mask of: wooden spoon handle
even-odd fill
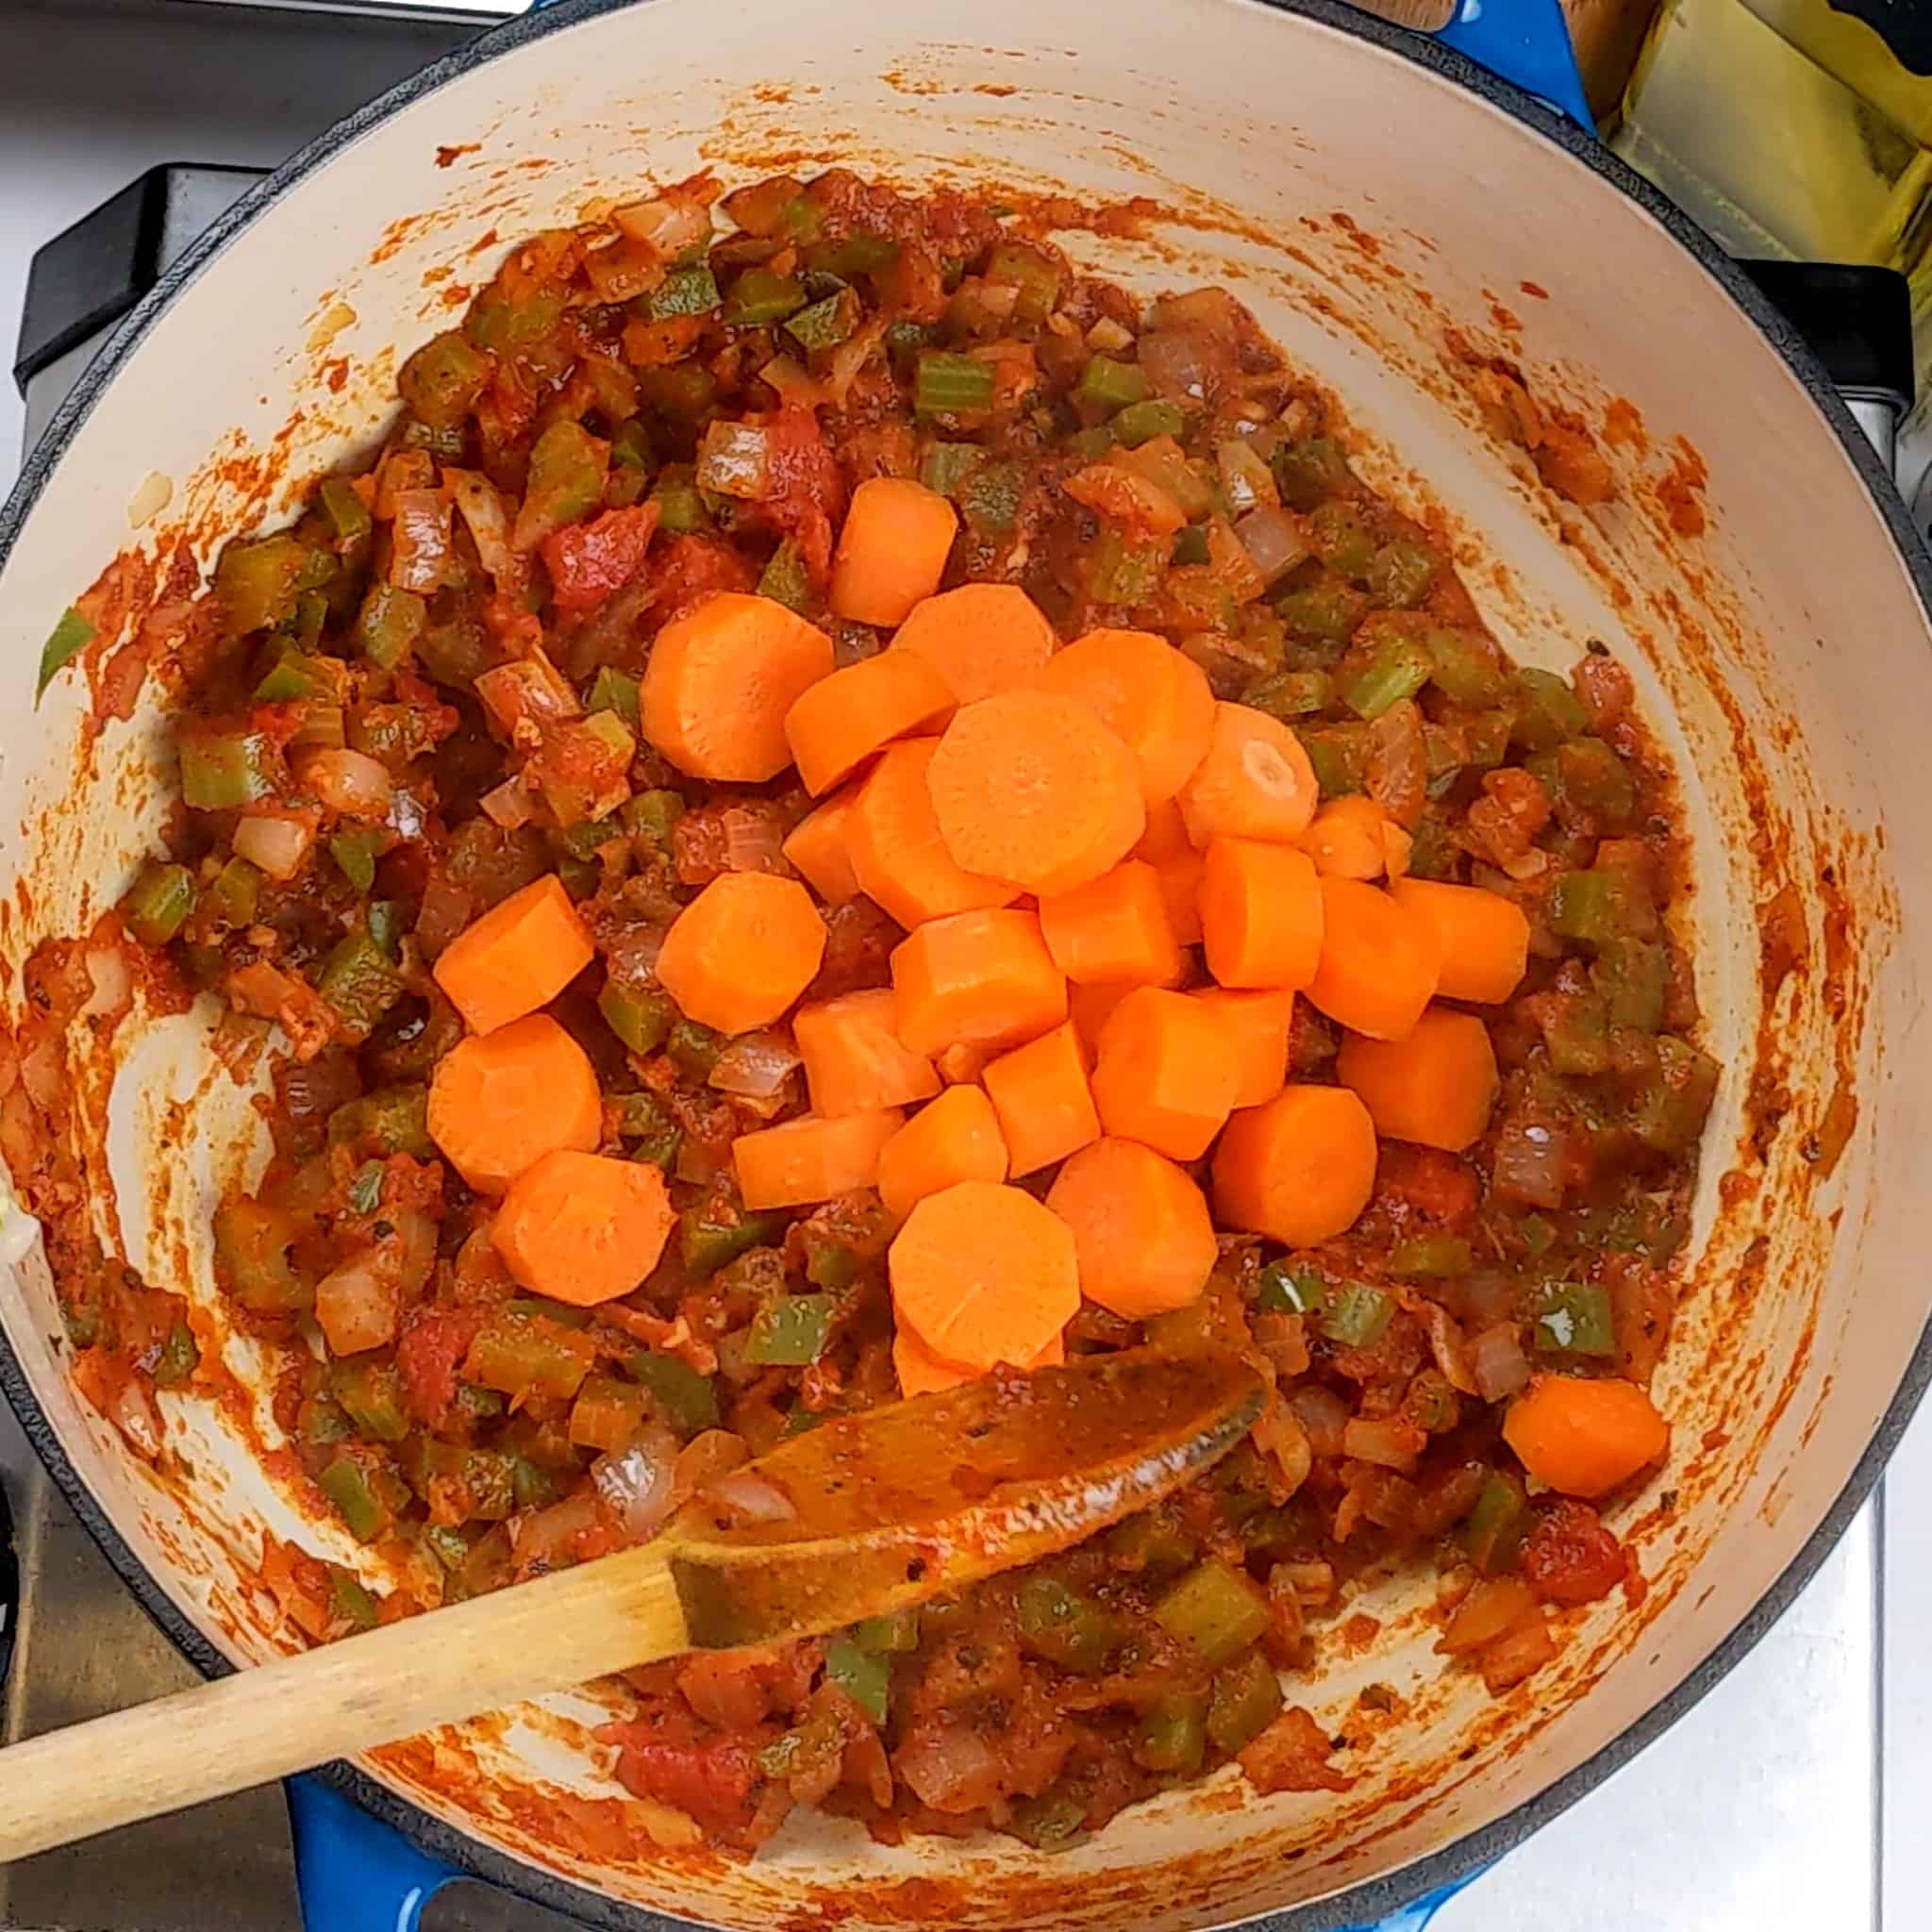
[[[139,1707],[39,1737],[0,1752],[0,1865],[98,1832],[173,1810],[689,1648],[685,1621],[673,1583],[666,1540],[223,1678]]]

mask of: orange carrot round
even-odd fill
[[[903,1112],[895,1108],[824,1119],[808,1114],[772,1127],[739,1136],[733,1145],[733,1163],[743,1206],[754,1211],[818,1204],[874,1183],[882,1149],[904,1124]]]
[[[1241,704],[1217,703],[1209,748],[1179,793],[1180,807],[1191,841],[1204,849],[1214,837],[1228,836],[1283,842],[1294,841],[1307,829],[1316,810],[1318,789],[1309,758],[1291,730],[1270,715]]]
[[[1145,860],[1127,859],[1087,884],[1040,900],[1041,931],[1056,963],[1074,984],[1170,984],[1179,976],[1182,963],[1157,870]]]
[[[1099,1040],[1106,1024],[1121,1002],[1135,989],[1131,984],[1105,984],[1088,985],[1069,984],[1069,1019],[1091,1058],[1097,1055]]]
[[[1479,888],[1402,877],[1388,889],[1395,903],[1434,933],[1440,951],[1439,991],[1442,997],[1496,1005],[1512,997],[1527,968],[1529,924],[1522,908],[1512,901]]]
[[[1252,840],[1219,837],[1208,846],[1197,898],[1208,968],[1219,984],[1231,989],[1295,990],[1307,987],[1316,974],[1322,949],[1324,913],[1315,868],[1307,854],[1292,847]]]
[[[785,716],[785,732],[802,783],[816,797],[842,781],[888,743],[949,718],[956,705],[947,683],[932,666],[914,655],[887,652],[834,671],[801,693]]]
[[[1132,854],[1154,864],[1177,856],[1195,856],[1195,849],[1189,836],[1184,817],[1177,800],[1171,799],[1149,802],[1145,809],[1145,828]]]
[[[1293,992],[1266,991],[1248,991],[1204,988],[1189,995],[1215,1013],[1229,1029],[1241,1073],[1233,1105],[1238,1108],[1252,1108],[1273,1098],[1286,1083],[1288,1052],[1293,1009]]]
[[[595,1074],[584,1050],[549,1016],[536,1012],[490,1033],[466,1038],[437,1061],[426,1100],[429,1136],[473,1191],[500,1194],[526,1169],[556,1148],[594,1151],[601,1135],[601,1098]]]
[[[958,526],[958,515],[948,499],[914,481],[893,477],[872,477],[860,483],[853,493],[834,555],[829,597],[834,613],[856,622],[881,626],[899,625],[919,602],[939,589]]]
[[[931,741],[912,741],[889,746],[859,788],[848,822],[848,841],[853,871],[864,893],[908,930],[925,922],[972,909],[1004,907],[1021,894],[1018,886],[971,873],[954,862],[941,836],[928,784],[928,773],[938,746]]]
[[[910,1329],[902,1327],[895,1332],[892,1347],[893,1361],[902,1397],[908,1400],[918,1395],[957,1388],[978,1378],[982,1372],[945,1360],[928,1349]],[[1031,1361],[1014,1365],[1029,1371],[1064,1363],[1065,1352],[1062,1336],[1057,1335]]]
[[[1200,1296],[1218,1256],[1217,1241],[1205,1198],[1191,1178],[1175,1164],[1136,1141],[1107,1138],[1082,1149],[1066,1161],[1046,1197],[1047,1208],[1066,1222],[1074,1235],[1082,1293],[1114,1314],[1137,1321],[1188,1306]]]
[[[1503,1438],[1531,1475],[1561,1493],[1591,1500],[1602,1496],[1666,1455],[1670,1427],[1644,1391],[1624,1379],[1538,1374],[1506,1412]]]
[[[1397,1040],[1410,1032],[1438,989],[1439,945],[1432,930],[1389,893],[1365,882],[1326,876],[1319,881],[1324,913],[1321,959],[1307,992],[1318,1010],[1353,1031],[1379,1040]]]
[[[784,720],[800,694],[833,670],[832,643],[824,633],[772,598],[721,591],[660,628],[652,645],[638,694],[641,733],[675,767],[691,775],[718,781],[762,783],[779,774],[792,760]]]
[[[933,808],[946,849],[956,863],[971,873],[1004,879],[1039,894],[1063,892],[1092,880],[1124,858],[1145,828],[1136,764],[1125,744],[1082,706],[1046,691],[1012,691],[967,706],[957,714],[940,741],[927,774]]]
[[[525,1016],[553,999],[596,956],[593,942],[558,878],[553,873],[514,892],[473,923],[439,957],[432,971],[435,979],[475,1033],[486,1034]]]
[[[861,891],[852,859],[850,846],[851,812],[857,797],[856,788],[848,788],[826,800],[794,827],[782,845],[783,855],[823,901],[829,905],[843,905]]]
[[[1379,1135],[1459,1154],[1485,1133],[1498,1091],[1497,1066],[1488,1029],[1477,1016],[1431,1007],[1402,1040],[1387,1041],[1346,1034],[1337,1062],[1337,1078],[1361,1098]]]
[[[1092,1088],[1101,1122],[1109,1136],[1138,1141],[1178,1161],[1198,1159],[1227,1120],[1241,1077],[1230,1034],[1218,1017],[1188,995],[1161,989],[1141,988],[1122,1001],[1102,1029]]]
[[[929,1058],[913,1053],[899,1040],[894,1024],[894,995],[889,987],[857,991],[799,1008],[792,1021],[793,1039],[803,1061],[812,1110],[825,1118],[917,1103],[940,1092],[941,1080]]]
[[[914,1207],[889,1249],[888,1263],[895,1317],[935,1355],[971,1369],[988,1370],[1000,1361],[1029,1362],[1050,1344],[1078,1309],[1080,1295],[1074,1242],[1068,1226],[1032,1196],[1014,1187],[966,1181],[925,1198]]]
[[[955,1044],[1004,1047],[1021,1044],[1058,1024],[1067,1016],[1067,983],[1047,952],[1036,915],[1022,910],[984,909],[924,922],[892,951],[890,961],[899,1038],[914,1052],[935,1057]]]
[[[1100,1126],[1089,1081],[1087,1055],[1071,1023],[1064,1023],[1048,1033],[987,1063],[982,1075],[985,1090],[994,1108],[1008,1154],[1008,1174],[1015,1179],[1057,1162],[1099,1138]]]
[[[661,984],[687,1017],[722,1033],[739,1034],[771,1024],[786,1011],[817,974],[825,948],[825,927],[806,890],[794,880],[759,873],[725,873],[711,881],[673,921],[656,968]]]
[[[1213,1193],[1217,1218],[1228,1227],[1267,1236],[1293,1247],[1314,1246],[1345,1231],[1360,1215],[1374,1190],[1377,1155],[1374,1127],[1359,1098],[1345,1088],[1291,1084],[1264,1105],[1237,1113],[1228,1124],[1213,1161]]]
[[[1387,835],[1391,823],[1375,801],[1362,795],[1345,795],[1322,804],[1299,843],[1322,874],[1367,881],[1379,878],[1389,870],[1389,842]]]
[[[1163,638],[1144,631],[1101,628],[1078,638],[1055,656],[1037,678],[1037,686],[1082,703],[1129,746],[1139,767],[1143,798],[1149,805],[1173,799],[1205,757],[1214,731],[1215,701],[1203,670]]]
[[[885,1207],[902,1221],[919,1200],[966,1180],[998,1183],[1008,1178],[1008,1153],[992,1104],[980,1086],[963,1084],[948,1087],[903,1125],[881,1151],[875,1182]]]
[[[1186,852],[1151,860],[1176,943],[1184,947],[1201,942],[1204,935],[1199,905],[1199,891],[1205,873],[1205,856],[1190,847]]]
[[[595,1306],[634,1291],[656,1267],[675,1220],[661,1171],[655,1165],[560,1148],[544,1156],[512,1182],[491,1226],[491,1241],[516,1282],[533,1293],[577,1307]]]
[[[912,654],[925,660],[944,678],[958,703],[962,705],[1028,685],[1052,658],[1058,641],[1051,625],[1025,591],[1011,584],[971,583],[925,599],[913,609],[898,629],[886,655]]]

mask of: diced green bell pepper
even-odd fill
[[[753,1319],[745,1350],[745,1361],[757,1366],[803,1366],[817,1360],[827,1343],[836,1310],[834,1297],[825,1293],[785,1294],[765,1302]]]
[[[642,1093],[625,1096],[620,1130],[623,1138],[631,1142],[629,1153],[633,1159],[658,1167],[668,1173],[674,1172],[682,1140],[682,1127],[654,1096]]]
[[[200,1348],[192,1329],[185,1320],[177,1319],[173,1324],[162,1345],[152,1373],[157,1387],[175,1388],[185,1386],[191,1381],[200,1362]]]
[[[1311,584],[1285,591],[1274,600],[1274,607],[1292,636],[1338,646],[1351,637],[1369,610],[1368,597],[1337,576],[1329,575]]]
[[[1539,1005],[1538,1017],[1552,1070],[1566,1076],[1593,1076],[1608,1071],[1612,1057],[1607,1004],[1598,994],[1589,991],[1551,994]]]
[[[691,534],[709,529],[712,520],[692,476],[688,469],[681,475],[667,471],[659,475],[652,495],[658,505],[660,525],[669,534]]]
[[[351,544],[370,536],[373,529],[372,515],[350,477],[345,475],[333,475],[323,478],[317,489],[317,501],[339,544]]]
[[[685,810],[685,800],[677,791],[658,788],[636,794],[619,809],[620,822],[631,835],[646,834],[662,848],[667,848],[673,832]]]
[[[1278,445],[1271,462],[1284,505],[1303,513],[1313,509],[1324,500],[1349,491],[1355,479],[1340,445],[1327,438],[1312,438]]]
[[[940,440],[927,446],[922,460],[921,480],[924,487],[956,501],[967,479],[989,459],[987,450],[975,443]]]
[[[1156,1604],[1152,1615],[1170,1635],[1191,1645],[1210,1666],[1219,1666],[1259,1639],[1273,1621],[1265,1598],[1250,1579],[1218,1557],[1208,1558],[1175,1584]]]
[[[1656,1041],[1659,1068],[1655,1079],[1631,1108],[1631,1125],[1638,1138],[1652,1151],[1668,1156],[1688,1152],[1698,1141],[1714,1099],[1721,1071],[1716,1061],[1697,1048],[1666,1034]]]
[[[921,1613],[916,1606],[862,1620],[852,1628],[852,1637],[860,1648],[871,1653],[909,1654],[918,1649],[921,1633]]]
[[[637,303],[646,320],[658,321],[708,314],[720,308],[720,295],[715,278],[708,262],[698,262],[672,269],[658,285]]]
[[[360,608],[355,625],[355,640],[361,652],[382,669],[393,669],[425,629],[427,608],[424,598],[418,593],[379,582],[372,586]]]
[[[437,336],[414,352],[404,363],[397,376],[399,391],[416,416],[432,426],[446,427],[458,424],[480,397],[491,378],[490,364],[458,329]]]
[[[1589,719],[1566,679],[1535,667],[1523,667],[1516,672],[1516,719],[1512,741],[1528,752],[1546,751],[1586,731]]]
[[[1601,945],[1590,970],[1592,986],[1606,1002],[1609,1025],[1656,1034],[1662,1025],[1668,973],[1667,956],[1662,945],[1637,940],[1611,940]]]
[[[309,549],[292,535],[285,533],[252,541],[232,541],[221,552],[212,579],[227,636],[237,638],[280,624],[292,613],[299,590],[313,587],[315,566]],[[335,560],[331,555],[326,561],[332,571]]]
[[[1452,1278],[1467,1274],[1474,1263],[1470,1241],[1460,1237],[1438,1233],[1414,1237],[1399,1243],[1391,1251],[1389,1261],[1391,1272],[1412,1279]]]
[[[184,802],[193,808],[214,810],[236,808],[273,794],[276,782],[277,756],[273,741],[265,732],[197,724],[183,726],[176,736]]]
[[[348,1203],[353,1211],[365,1216],[373,1215],[379,1205],[385,1170],[384,1162],[372,1159],[364,1162],[353,1177],[346,1191]]]
[[[1322,1312],[1327,1293],[1322,1277],[1313,1269],[1278,1259],[1263,1268],[1257,1279],[1257,1306],[1264,1312],[1313,1316]]]
[[[376,1599],[352,1572],[341,1566],[329,1565],[332,1608],[336,1617],[347,1623],[356,1630],[365,1632],[375,1628],[379,1620],[379,1610]]]
[[[166,945],[180,930],[195,908],[198,896],[195,876],[186,866],[147,860],[120,905],[128,932],[142,944],[156,949]]]
[[[710,1029],[687,1018],[679,1018],[673,1026],[665,1048],[681,1071],[693,1079],[708,1079],[723,1048],[723,1041]]]
[[[310,700],[341,705],[348,691],[347,666],[339,658],[284,648],[255,687],[255,697],[264,702],[290,702]]]
[[[249,1313],[275,1318],[298,1313],[313,1304],[313,1285],[298,1277],[290,1256],[296,1229],[287,1217],[246,1197],[231,1194],[219,1203],[212,1219],[216,1260],[222,1265],[229,1291]]]
[[[1154,1508],[1130,1517],[1108,1533],[1107,1543],[1109,1553],[1124,1569],[1156,1578],[1180,1574],[1193,1563],[1198,1553],[1197,1541],[1167,1509]]]
[[[1158,1772],[1187,1774],[1198,1771],[1205,1757],[1207,1705],[1200,1697],[1176,1692],[1165,1696],[1141,1716],[1138,1755],[1144,1765]]]
[[[1082,564],[1089,597],[1094,602],[1131,608],[1146,602],[1158,589],[1165,560],[1160,544],[1132,539],[1118,525],[1106,522]]]
[[[751,267],[741,274],[724,298],[721,320],[734,327],[766,326],[783,322],[806,306],[806,291],[797,277],[779,275],[763,267]]]
[[[466,1378],[511,1397],[534,1393],[562,1400],[574,1399],[596,1359],[596,1344],[588,1335],[557,1320],[527,1302],[514,1301],[496,1307],[471,1345],[462,1372]]]
[[[410,1421],[404,1399],[401,1378],[392,1362],[358,1359],[339,1360],[332,1365],[330,1382],[332,1395],[361,1435],[389,1443],[402,1441],[409,1432]]]
[[[1376,719],[1399,701],[1413,697],[1427,681],[1433,669],[1433,658],[1420,639],[1409,637],[1390,638],[1377,648],[1370,662],[1344,686],[1341,693],[1347,706],[1365,721]]]
[[[1232,1755],[1240,1751],[1271,1724],[1282,1709],[1284,1701],[1275,1671],[1258,1650],[1250,1650],[1247,1655],[1214,1674],[1206,1725],[1208,1737],[1221,1752]]]
[[[887,1716],[891,1669],[886,1656],[863,1648],[851,1635],[840,1635],[828,1640],[825,1650],[825,1674],[828,1680],[840,1687],[874,1724],[884,1724]]]
[[[375,828],[359,827],[341,831],[331,836],[327,845],[331,857],[354,889],[363,894],[370,892],[375,885],[376,862],[386,842],[384,833]]]
[[[1012,1807],[1008,1824],[1015,1835],[1038,1852],[1051,1853],[1070,1848],[1086,1829],[1086,1806],[1073,1792],[1052,1790],[1018,1801]]]
[[[1287,724],[1321,713],[1333,699],[1333,681],[1327,673],[1320,671],[1286,671],[1266,675],[1250,685],[1242,693],[1241,702]]]
[[[1304,529],[1314,553],[1329,571],[1358,585],[1364,585],[1376,553],[1375,540],[1353,504],[1332,501],[1320,505],[1305,518]]]
[[[1091,356],[1071,395],[1074,404],[1108,413],[1149,399],[1152,386],[1146,373],[1138,363],[1128,363],[1105,355]]]
[[[1021,1583],[1015,1599],[1022,1645],[1063,1669],[1089,1674],[1101,1673],[1124,1635],[1118,1619],[1093,1599],[1071,1590],[1054,1577],[1033,1574]]]
[[[558,529],[583,517],[600,505],[608,464],[608,450],[578,423],[561,418],[541,432],[530,453],[528,479],[516,527],[517,542],[527,547]]]
[[[981,537],[1005,538],[1013,532],[1025,486],[1024,473],[1019,464],[1003,459],[991,460],[976,468],[959,489],[959,508],[965,520]]]
[[[572,1443],[608,1455],[622,1454],[640,1435],[652,1414],[650,1399],[643,1388],[609,1375],[592,1374],[585,1378],[575,1398],[567,1429]]]
[[[1472,706],[1491,706],[1500,703],[1510,689],[1509,672],[1499,652],[1488,635],[1477,629],[1445,626],[1429,629],[1424,638],[1432,658],[1432,682],[1454,703]]]
[[[1547,1354],[1603,1357],[1616,1353],[1614,1321],[1607,1290],[1599,1284],[1557,1281],[1545,1283],[1538,1294],[1533,1320],[1533,1340],[1538,1351]]]
[[[96,635],[96,627],[76,610],[70,607],[62,615],[44,643],[38,672],[36,703],[53,679]]]
[[[810,597],[810,582],[802,550],[795,539],[788,537],[782,540],[764,567],[757,587],[758,594],[778,602],[793,611],[803,612]]]
[[[600,668],[592,684],[588,708],[592,714],[608,711],[615,714],[635,730],[639,722],[640,679],[633,675],[608,665]]]
[[[1412,539],[1396,538],[1376,549],[1366,573],[1366,587],[1373,601],[1383,608],[1410,608],[1424,601],[1435,580],[1441,561],[1432,548]]]
[[[1186,429],[1186,415],[1179,405],[1169,400],[1152,397],[1137,401],[1131,401],[1111,419],[1110,426],[1115,441],[1127,448],[1136,448],[1159,436],[1180,437]]]
[[[1461,1542],[1477,1567],[1487,1573],[1508,1568],[1514,1564],[1525,1526],[1526,1496],[1521,1480],[1502,1472],[1491,1472],[1460,1530]]]
[[[341,1457],[325,1468],[318,1478],[319,1485],[344,1521],[352,1535],[364,1544],[375,1541],[390,1522],[390,1513],[376,1494],[364,1465],[353,1457]]]
[[[708,1276],[752,1248],[774,1240],[784,1224],[782,1217],[750,1213],[731,1200],[715,1192],[697,1205],[683,1211],[679,1219],[680,1257],[685,1272],[691,1276]]]
[[[808,353],[831,349],[849,338],[860,318],[860,305],[855,291],[843,288],[791,313],[784,324],[785,330]]]
[[[1049,258],[1021,244],[1003,242],[995,245],[989,258],[985,277],[991,284],[1015,287],[1019,291],[1013,312],[1015,321],[1035,325],[1044,322],[1057,304],[1060,286],[1060,272]]]
[[[641,1055],[655,1053],[663,1043],[676,1021],[676,1009],[666,994],[636,991],[608,979],[598,997],[599,1012],[628,1051]]]
[[[340,1107],[330,1115],[327,1130],[328,1144],[369,1149],[384,1158],[404,1153],[419,1160],[434,1158],[435,1148],[426,1128],[426,1087],[417,1082],[381,1088]]]
[[[855,229],[836,241],[817,242],[808,248],[805,262],[811,270],[844,279],[856,275],[874,272],[896,262],[900,245],[891,238],[866,229]]]
[[[406,990],[402,976],[365,927],[347,935],[330,953],[317,980],[317,991],[341,1019],[345,1033],[355,1039],[365,1039]]]
[[[1634,869],[1621,866],[1600,866],[1590,870],[1564,872],[1557,876],[1548,899],[1550,927],[1557,935],[1599,948],[1616,940],[1650,940],[1657,932],[1657,910],[1642,877]]]
[[[714,1379],[702,1374],[679,1358],[641,1351],[629,1356],[626,1365],[664,1422],[680,1434],[689,1435],[718,1426],[720,1414]]]
[[[1363,1282],[1350,1281],[1341,1284],[1327,1305],[1321,1321],[1322,1334],[1332,1342],[1350,1348],[1373,1347],[1387,1330],[1395,1309],[1394,1299],[1381,1289]]]

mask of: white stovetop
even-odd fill
[[[1441,1909],[1433,1932],[1911,1932],[1932,1924],[1932,1667],[1923,1642],[1932,1614],[1932,1425],[1923,1422],[1903,1446],[1879,1502],[1867,1508],[1791,1612],[1718,1690],[1647,1752]],[[0,0],[0,338],[9,349],[32,250],[143,170],[163,160],[266,165],[460,36],[459,26],[377,25],[314,14],[271,16],[157,0],[74,0],[42,7]],[[0,384],[0,488],[10,482],[23,418],[11,384]],[[441,0],[445,14],[511,8],[484,0]]]

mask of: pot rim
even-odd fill
[[[1557,1816],[1645,1749],[1739,1664],[1804,1590],[1868,1496],[1932,1381],[1932,1321],[1928,1321],[1872,1439],[1815,1530],[1749,1611],[1679,1683],[1584,1762],[1497,1819],[1417,1859],[1326,1897],[1241,1922],[1251,1932],[1325,1932],[1376,1923],[1436,1893],[1448,1894]],[[1827,423],[1877,508],[1924,608],[1932,614],[1932,562],[1894,483],[1809,348],[1720,247],[1659,192],[1567,117],[1450,47],[1332,0],[1261,0],[1269,8],[1350,34],[1476,95],[1588,167],[1603,184],[1653,217],[1765,335]],[[644,0],[537,0],[530,10],[478,35],[325,131],[239,198],[188,249],[124,319],[63,400],[0,508],[0,569],[7,564],[30,509],[95,403],[164,310],[231,239],[353,141],[451,81],[550,35]],[[311,1773],[428,1855],[467,1875],[608,1932],[692,1932],[699,1923],[624,1903],[504,1852],[434,1816],[343,1760]],[[4,1330],[0,1330],[0,1387],[51,1477],[125,1586],[171,1641],[207,1676],[225,1675],[236,1667],[193,1625],[121,1536],[73,1465]]]

